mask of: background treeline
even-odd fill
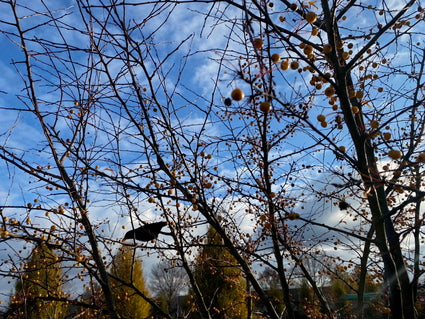
[[[136,254],[138,247],[124,246],[117,250],[109,267],[113,294],[120,317],[125,318],[169,317],[174,318],[202,318],[194,293],[189,287],[189,279],[184,270],[169,259],[165,259],[154,266],[148,276],[144,275],[142,261]],[[100,285],[94,282],[79,285],[78,290],[84,290],[79,299],[70,300],[63,283],[67,281],[62,271],[62,264],[54,250],[43,243],[34,248],[28,258],[27,262],[22,265],[22,275],[15,279],[13,293],[9,298],[7,309],[2,315],[7,318],[107,318],[105,311],[105,300]],[[234,259],[229,253],[218,234],[211,227],[206,235],[207,239],[198,256],[192,274],[204,296],[203,302],[211,309],[212,318],[261,318],[266,316],[267,311],[256,293],[249,288],[249,284]],[[351,318],[355,305],[359,269],[346,270],[334,268],[335,274],[321,274],[322,286],[319,288],[331,306],[332,311],[341,318]],[[301,275],[297,276],[290,291],[297,318],[313,318],[321,316],[320,304],[307,280]],[[386,318],[388,299],[381,283],[368,276],[365,289],[368,299],[365,309],[365,318]],[[284,314],[285,306],[277,272],[272,268],[260,268],[258,279],[277,310]],[[313,274],[324,270],[319,262],[313,261],[308,264]]]

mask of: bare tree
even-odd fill
[[[156,298],[160,299],[164,303],[165,307],[164,311],[175,314],[179,316],[180,298],[187,294],[188,285],[187,284],[187,275],[183,268],[177,266],[166,260],[164,260],[155,265],[152,269],[149,283],[150,289]]]
[[[420,244],[423,239],[422,216],[424,147],[421,138],[425,122],[423,116],[423,8],[414,0],[391,3],[384,1],[287,2],[245,1],[182,1],[98,2],[78,0],[73,7],[65,8],[58,2],[49,8],[43,1],[27,5],[18,1],[1,1],[1,12],[10,13],[1,19],[1,29],[16,51],[12,64],[22,84],[8,88],[7,104],[0,110],[11,119],[0,133],[0,156],[10,180],[1,208],[2,228],[1,245],[10,252],[1,262],[19,263],[25,256],[14,244],[28,241],[45,243],[73,265],[74,277],[89,282],[98,281],[106,298],[102,307],[113,318],[118,318],[108,268],[123,227],[138,228],[148,219],[168,221],[167,236],[140,246],[142,254],[174,255],[185,270],[202,318],[211,318],[211,312],[192,268],[199,248],[203,246],[203,223],[215,230],[262,303],[266,314],[273,319],[281,316],[257,278],[256,267],[267,266],[278,274],[287,318],[294,318],[296,310],[290,290],[295,270],[302,273],[318,297],[321,315],[330,317],[333,311],[321,292],[306,262],[310,257],[321,262],[324,272],[333,272],[335,263],[345,267],[360,266],[358,295],[361,310],[366,274],[383,274],[390,298],[390,310],[394,318],[415,318],[416,288],[423,271]],[[0,272],[2,276],[19,276],[23,269],[11,268]],[[155,301],[139,292],[155,309]],[[190,27],[181,24],[182,15]]]

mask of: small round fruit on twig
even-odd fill
[[[232,102],[233,101],[229,98],[226,98],[224,101],[225,106],[231,106]]]
[[[271,56],[271,60],[273,63],[277,63],[279,62],[281,58],[279,54],[276,53]]]
[[[297,11],[298,9],[298,5],[296,3],[292,3],[290,6],[290,9],[294,11]]]
[[[307,13],[306,18],[307,22],[312,24],[313,23],[317,20],[317,14],[315,12],[311,11]]]
[[[241,89],[237,88],[233,90],[231,94],[231,98],[235,101],[241,101],[244,97],[244,93]]]
[[[322,114],[320,114],[317,116],[317,120],[320,122],[322,122],[326,121],[326,117]]]
[[[293,70],[297,70],[299,67],[299,63],[296,61],[292,61],[290,64],[290,68]]]
[[[289,69],[289,60],[285,60],[283,61],[282,61],[280,66],[283,71],[285,71]]]
[[[298,213],[289,213],[287,217],[288,217],[289,220],[295,220],[300,218],[300,214]]]
[[[402,153],[401,152],[397,150],[391,149],[392,150],[388,151],[388,157],[389,157],[394,160],[400,159],[402,157]]]
[[[267,101],[265,101],[260,104],[260,110],[265,113],[267,113],[271,111],[271,103]]]
[[[384,134],[383,132],[383,137],[385,141],[389,141],[391,139],[392,135],[390,132],[385,132]]]
[[[255,48],[258,50],[262,49],[264,45],[264,43],[262,39],[260,38],[256,38],[253,43]]]
[[[378,128],[380,124],[379,121],[375,120],[372,120],[370,123],[370,125],[372,129],[376,129]]]

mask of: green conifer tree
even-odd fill
[[[201,292],[203,293],[205,304],[209,307],[212,318],[247,318],[247,311],[245,286],[245,282],[235,260],[228,250],[223,246],[221,237],[211,226],[208,230],[206,244],[201,251],[198,257],[198,263],[194,273]],[[196,317],[195,313],[192,317]]]
[[[8,312],[8,318],[45,319],[58,319],[66,317],[66,304],[58,299],[63,297],[63,288],[61,263],[59,262],[56,253],[44,244],[42,244],[35,247],[28,258],[28,262],[24,265],[24,271],[15,283],[15,293],[10,300]]]
[[[115,257],[111,271],[112,276],[119,278],[119,280],[113,279],[111,280],[113,287],[117,310],[119,314],[122,318],[127,318],[138,319],[145,318],[149,315],[150,307],[149,303],[139,294],[136,291],[136,289],[141,292],[146,296],[148,296],[148,292],[145,286],[141,260],[135,256],[133,249],[124,247],[119,250]]]

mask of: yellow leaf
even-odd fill
[[[318,1],[314,0],[312,1],[308,1],[309,8],[313,7],[312,6],[316,8],[317,9],[319,8],[314,4]]]
[[[361,104],[366,105],[370,108],[371,108],[370,103],[369,105],[370,100],[365,100],[367,101],[363,101],[363,103]]]

